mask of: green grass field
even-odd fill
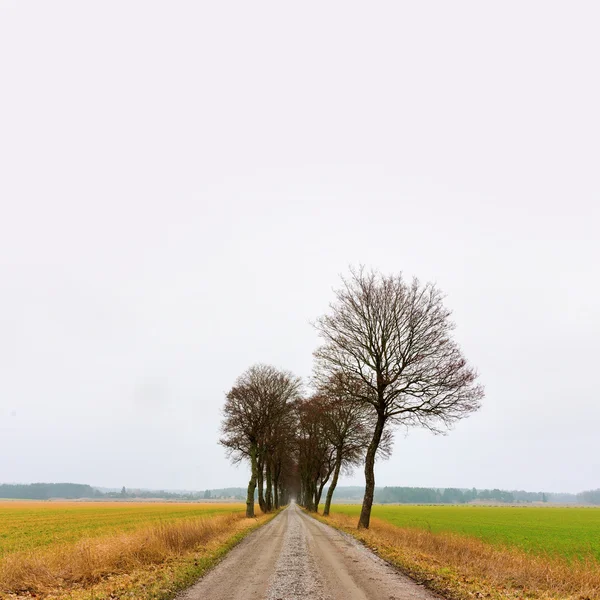
[[[517,547],[528,552],[539,554],[560,555],[567,558],[582,558],[592,556],[600,562],[600,508],[525,507],[450,506],[385,505],[375,505],[372,515],[400,527],[415,527],[437,532],[454,532],[478,538],[490,543],[507,547]],[[359,517],[360,505],[334,505],[331,511]]]
[[[0,556],[22,550],[30,550],[75,542],[84,538],[107,536],[130,531],[154,524],[243,511],[246,505],[222,503],[182,503],[86,502],[0,501]]]

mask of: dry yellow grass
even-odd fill
[[[427,585],[451,598],[462,600],[477,598],[512,599],[531,598],[549,600],[600,600],[600,564],[592,559],[585,561],[569,561],[563,558],[535,556],[516,549],[502,549],[476,539],[451,533],[434,533],[414,528],[401,528],[373,518],[369,531],[356,530],[356,518],[335,514],[328,518],[318,517],[325,522],[334,525],[358,538],[385,558]]]
[[[49,547],[7,554],[0,563],[0,597],[23,598],[32,596],[46,598],[159,598],[162,592],[170,592],[163,576],[168,573],[171,580],[196,574],[209,565],[210,560],[218,558],[224,546],[233,544],[243,532],[263,522],[265,517],[255,520],[245,520],[242,511],[152,525],[122,534],[82,539],[73,543],[60,543]]]
[[[129,532],[155,524],[165,523],[243,511],[246,505],[236,503],[119,502],[29,501],[0,501],[0,556],[5,556],[13,552],[36,549],[70,543],[89,538],[106,536]]]

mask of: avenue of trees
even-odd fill
[[[241,375],[226,396],[220,440],[233,462],[247,461],[251,473],[247,494],[247,516],[254,516],[254,500],[256,488],[261,511],[266,512],[285,504],[292,496],[309,511],[316,511],[321,501],[325,502],[324,513],[328,515],[339,474],[363,465],[365,477],[365,490],[359,525],[368,529],[375,488],[375,460],[390,455],[394,428],[424,427],[438,434],[479,408],[484,389],[476,383],[477,374],[469,365],[452,336],[453,324],[440,291],[432,284],[421,284],[415,279],[408,283],[399,275],[388,276],[358,268],[343,280],[327,313],[315,323],[322,345],[314,352],[314,369],[310,394],[306,394],[298,377],[267,365],[254,365]]]

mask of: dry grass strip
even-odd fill
[[[83,540],[74,544],[58,545],[50,549],[10,554],[0,562],[0,598],[5,594],[19,595],[24,594],[46,595],[51,592],[76,588],[87,588],[107,578],[129,573],[174,559],[201,547],[222,534],[239,530],[243,517],[241,512],[156,525],[130,533],[104,538]]]
[[[517,549],[500,548],[474,538],[452,533],[435,533],[415,528],[401,528],[378,519],[372,519],[369,531],[357,530],[355,517],[335,514],[328,518],[318,517],[322,521],[335,526],[353,535],[382,556],[418,580],[451,598],[465,600],[474,598],[515,599],[531,598],[549,600],[600,600],[600,563],[591,556],[585,561],[569,561],[560,557],[536,556]]]

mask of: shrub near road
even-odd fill
[[[442,506],[375,506],[373,512],[374,520],[370,531],[356,531],[355,520],[360,506],[334,506],[334,515],[328,522],[342,528],[376,549],[383,556],[434,588],[454,598],[488,597],[493,598],[600,599],[600,509],[592,508]]]
[[[5,502],[0,504],[0,597],[37,597],[82,599],[91,598],[98,600],[115,597],[164,598],[194,580],[240,537],[264,519],[249,521],[244,519],[244,506],[237,504],[81,503]]]

